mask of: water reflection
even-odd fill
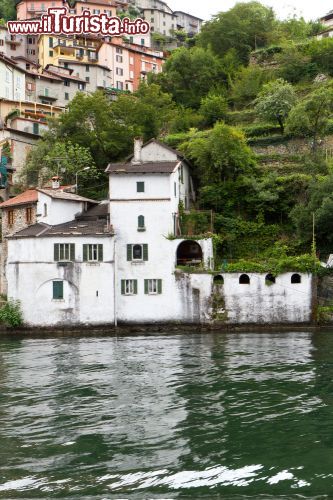
[[[1,466],[0,497],[34,498],[78,496],[82,498],[223,498],[278,497],[291,498],[333,495],[333,436],[331,431],[333,420],[333,336],[298,332],[276,334],[250,333],[221,335],[215,334],[128,338],[28,340],[15,344],[0,341],[0,460]]]

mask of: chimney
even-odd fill
[[[53,176],[51,180],[52,182],[52,189],[59,189],[60,187],[60,177],[58,176],[54,176],[54,178]]]
[[[143,142],[142,138],[135,138],[134,141],[134,156],[132,160],[133,165],[134,164],[138,164],[142,163],[142,159],[141,155]]]

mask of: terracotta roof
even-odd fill
[[[0,208],[4,208],[11,207],[18,205],[28,204],[35,203],[38,201],[38,193],[36,189],[30,189],[15,197],[8,200],[0,204]]]
[[[164,173],[171,174],[179,163],[179,161],[169,162],[165,161],[163,162],[149,162],[137,164],[127,163],[123,163],[109,164],[106,170],[107,173],[123,174],[136,173]]]
[[[87,202],[95,204],[97,204],[100,202],[77,195],[60,190],[44,189],[38,188],[37,191],[47,195],[54,199],[58,199],[70,201]]]

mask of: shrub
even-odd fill
[[[5,326],[18,327],[23,324],[23,320],[20,303],[19,301],[8,301],[0,310],[0,323],[7,325]]]

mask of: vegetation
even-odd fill
[[[82,176],[80,193],[99,198],[105,197],[107,184],[104,172],[108,163],[124,160],[132,151],[134,137],[141,136],[146,140],[156,137],[185,154],[192,164],[195,186],[198,196],[193,208],[199,210],[199,214],[214,212],[214,227],[217,264],[231,270],[261,269],[272,274],[288,270],[312,270],[318,266],[312,251],[314,222],[318,256],[322,259],[332,251],[333,169],[333,143],[329,135],[333,133],[333,38],[319,40],[314,36],[323,28],[320,24],[293,17],[284,21],[278,20],[272,9],[253,1],[238,4],[227,12],[222,12],[205,24],[202,32],[188,44],[181,31],[174,34],[186,45],[172,51],[161,74],[152,74],[134,94],[120,94],[115,102],[99,91],[89,95],[78,93],[62,116],[50,122],[50,129],[29,157],[22,181],[28,185],[33,173],[42,179],[60,170],[66,182],[73,182],[76,171],[89,167]],[[188,231],[206,233],[204,218],[191,212],[182,218]],[[155,33],[155,42],[163,46],[169,40]]]
[[[22,326],[23,322],[23,318],[19,301],[8,301],[0,310],[0,323],[6,326],[15,327]]]

